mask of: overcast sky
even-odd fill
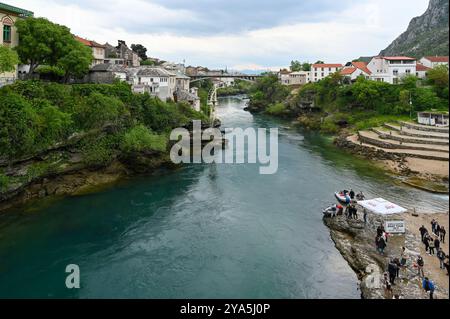
[[[374,55],[391,43],[398,35],[406,29],[410,20],[424,12],[428,5],[428,0],[225,0],[111,0],[107,1],[91,0],[3,0],[9,4],[33,11],[37,17],[45,17],[57,23],[67,25],[74,34],[102,43],[116,44],[119,38],[129,43],[140,43],[147,47],[149,56],[176,62],[186,61],[186,65],[201,65],[213,68],[246,69],[262,70],[287,66],[293,59],[311,62],[322,60],[332,63],[343,63],[359,56]]]

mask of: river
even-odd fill
[[[448,196],[434,195],[398,184],[390,177],[366,162],[336,150],[327,137],[287,127],[286,123],[262,116],[254,116],[243,110],[246,102],[240,97],[221,98],[217,113],[225,127],[280,127],[278,172],[274,175],[260,175],[257,164],[224,165],[204,164],[187,165],[176,171],[162,171],[149,176],[129,179],[95,194],[72,197],[0,214],[0,297],[81,298],[359,298],[356,276],[335,248],[327,229],[322,223],[321,209],[334,202],[333,191],[344,188],[363,190],[370,197],[384,197],[409,207],[413,206],[423,210],[447,210]],[[65,266],[77,263],[81,272],[81,289],[68,290],[65,286]]]

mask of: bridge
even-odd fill
[[[236,74],[229,74],[225,73],[223,74],[217,73],[219,74],[209,74],[199,75],[189,76],[191,79],[190,83],[207,79],[219,79],[217,80],[223,79],[230,78],[242,80],[251,82],[255,82],[257,79],[263,77],[260,75],[256,75]]]

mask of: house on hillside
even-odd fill
[[[343,68],[343,64],[329,64],[325,63],[323,64],[313,64],[311,68],[311,82],[317,82],[325,78],[334,73],[339,72]]]
[[[420,63],[429,68],[433,68],[439,65],[444,65],[448,66],[449,64],[449,57],[447,56],[428,56],[420,59]]]
[[[19,35],[15,27],[15,24],[18,19],[34,16],[33,12],[2,3],[0,3],[0,45],[12,48],[18,45],[19,41]],[[18,77],[18,73],[17,68],[14,72],[0,73],[0,87],[6,84],[14,82]]]
[[[174,94],[174,100],[177,102],[186,102],[190,104],[192,108],[196,110],[196,111],[200,111],[200,99],[196,92],[198,91],[193,91],[177,89]]]
[[[119,40],[116,47],[108,43],[105,44],[105,59],[107,63],[111,63],[120,64],[129,67],[136,67],[140,66],[140,62],[141,60],[137,53],[136,53],[127,46],[125,41]]]
[[[83,44],[92,49],[93,59],[91,67],[92,66],[93,66],[104,63],[105,57],[105,46],[94,41],[89,40],[82,38],[78,36],[74,36],[76,40]]]
[[[369,80],[371,73],[367,66],[367,63],[359,61],[355,61],[353,62],[348,62],[340,72],[340,74],[351,82],[354,81],[361,76]]]
[[[176,87],[176,75],[162,68],[158,67],[139,67],[135,75],[131,80],[133,87],[133,91],[139,93],[143,93],[142,90],[160,98],[161,100],[166,101],[174,98],[174,94]]]
[[[392,84],[398,84],[403,77],[410,75],[416,75],[416,59],[414,58],[403,56],[398,56],[388,57],[378,56],[373,58],[367,66],[371,73],[370,79],[377,81],[384,82]]]
[[[431,68],[424,65],[420,63],[417,63],[416,66],[416,76],[421,79],[425,79],[427,76],[427,72],[432,69]]]
[[[112,84],[115,80],[126,81],[127,79],[127,74],[126,70],[124,66],[106,63],[98,64],[93,66],[89,72],[89,82],[91,83],[108,84]]]

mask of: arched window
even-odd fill
[[[13,21],[10,17],[6,16],[2,19],[3,29],[3,42],[6,43],[11,43],[12,35],[12,31]]]

